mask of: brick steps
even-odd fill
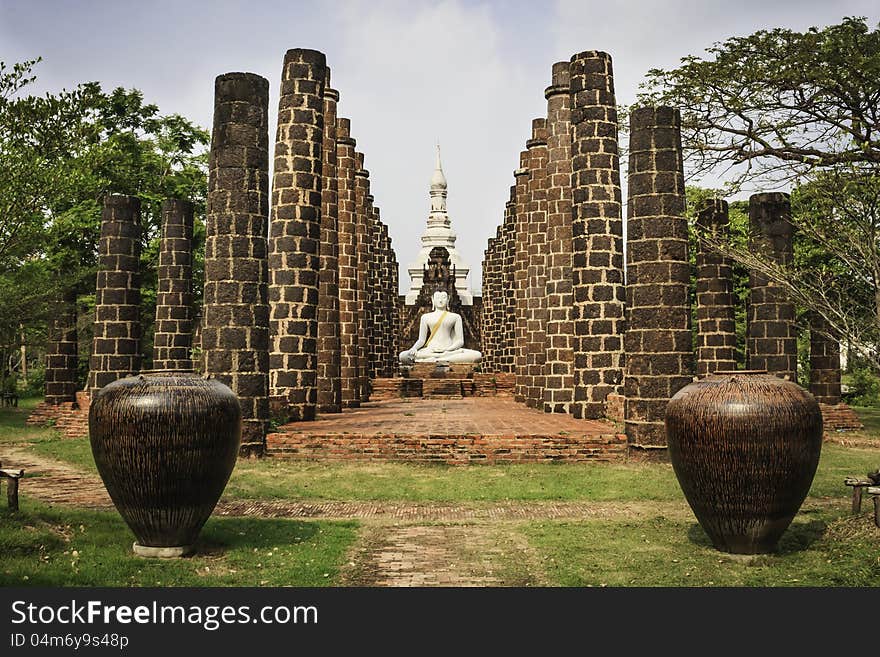
[[[857,414],[847,405],[843,403],[835,405],[820,404],[825,431],[848,431],[859,430],[864,427]]]
[[[628,454],[625,436],[618,434],[573,436],[551,435],[472,435],[332,434],[272,433],[267,436],[267,455],[276,458],[295,460],[381,460],[419,462],[440,462],[453,465],[545,462],[550,461],[573,462],[611,462],[624,460]]]

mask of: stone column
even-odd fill
[[[339,273],[342,401],[344,407],[358,407],[361,402],[359,381],[357,283],[357,248],[355,174],[355,140],[350,137],[350,121],[346,118],[338,118],[337,123],[338,218],[339,238]]]
[[[366,311],[367,333],[369,340],[369,377],[374,379],[380,376],[381,368],[381,361],[385,348],[382,327],[382,303],[383,297],[381,276],[384,265],[384,255],[382,251],[380,223],[380,210],[373,205],[374,199],[370,198],[371,213],[369,217],[370,249],[370,260],[371,265],[368,275],[368,299]]]
[[[187,201],[175,199],[168,199],[163,202],[162,215],[162,233],[160,246],[153,355],[153,370],[192,370],[191,350],[192,346],[192,266],[193,204]]]
[[[689,292],[688,225],[685,216],[685,192],[679,111],[668,107],[642,107],[633,111],[630,117],[630,143],[628,183],[627,306],[625,400],[625,425],[629,443],[634,446],[666,446],[666,435],[664,421],[667,403],[673,394],[692,381],[693,354],[690,325]]]
[[[496,367],[496,353],[494,315],[494,294],[495,239],[489,238],[482,263],[482,282],[481,291],[482,301],[481,330],[482,340],[481,349],[483,356],[481,362],[481,369],[486,372],[494,372]]]
[[[398,355],[402,350],[400,343],[400,307],[401,303],[399,289],[399,267],[393,247],[393,242],[389,235],[388,244],[390,259],[389,299],[390,341],[389,345],[388,377],[394,376],[398,370]]]
[[[51,321],[51,339],[48,346],[46,358],[44,391],[46,404],[56,405],[75,401],[77,388],[78,352],[76,300],[77,296],[75,287],[69,287],[64,290],[62,299],[56,308]]]
[[[94,334],[88,388],[92,399],[99,389],[111,382],[138,373],[141,367],[140,278],[139,266],[141,239],[140,212],[140,199],[132,196],[108,195],[104,200],[99,248],[99,267],[96,283]]]
[[[358,381],[360,398],[362,402],[369,400],[369,339],[367,325],[368,285],[370,256],[369,203],[369,173],[364,167],[364,153],[355,152],[355,227],[357,243],[357,323],[358,345]]]
[[[697,276],[696,281],[697,322],[697,375],[702,377],[714,372],[736,369],[736,341],[734,296],[731,259],[713,250],[704,240],[699,239],[696,257]],[[715,239],[727,243],[729,236],[728,203],[720,199],[708,199],[699,210],[696,223],[700,230]]]
[[[573,391],[572,306],[572,231],[570,92],[569,62],[558,62],[553,65],[551,86],[544,91],[547,101],[548,163],[546,172],[547,188],[547,242],[548,246],[546,291],[547,308],[545,384],[543,406],[545,412],[568,413]]]
[[[274,413],[280,421],[300,421],[314,419],[317,405],[317,313],[319,290],[321,220],[324,83],[326,72],[325,55],[314,50],[292,49],[286,53],[283,67],[273,174],[272,213],[269,236],[270,370],[270,395]]]
[[[517,235],[517,208],[516,195],[517,185],[510,187],[509,200],[506,205],[505,219],[503,228],[504,244],[504,255],[502,265],[504,291],[502,297],[504,303],[501,312],[504,319],[503,356],[501,362],[502,372],[514,374],[516,365],[517,296],[516,279],[517,263],[516,259]]]
[[[819,403],[834,405],[840,404],[841,399],[841,384],[840,351],[839,341],[834,339],[831,327],[820,315],[812,314],[810,318],[810,382],[809,389]]]
[[[570,411],[574,417],[592,419],[604,416],[606,396],[611,393],[620,393],[623,377],[624,357],[623,346],[625,293],[624,288],[622,222],[616,103],[614,92],[611,56],[603,52],[589,51],[572,56],[570,66],[571,120],[572,126],[572,259],[574,350],[574,393]]]
[[[528,215],[529,152],[523,150],[520,154],[520,166],[514,173],[516,184],[515,241],[513,263],[513,279],[515,300],[514,347],[514,362],[513,369],[515,376],[514,400],[518,402],[526,402],[527,378],[527,344],[528,284],[528,258],[529,238]]]
[[[252,73],[229,73],[216,78],[214,116],[209,168],[206,225],[204,303],[201,336],[205,372],[231,388],[238,396],[242,412],[242,456],[263,454],[269,421],[269,328],[267,242],[269,203],[268,163],[269,155],[268,118],[269,84],[266,79]]]
[[[529,154],[528,216],[528,264],[526,282],[526,377],[525,402],[530,407],[543,409],[546,353],[546,333],[547,311],[546,293],[547,225],[546,171],[548,155],[546,118],[533,119],[532,138],[526,143]]]
[[[797,362],[797,339],[795,327],[795,308],[782,288],[760,273],[752,272],[750,276],[750,296],[748,308],[748,347],[749,369],[766,370],[783,378],[796,382]],[[762,193],[750,196],[749,213],[751,238],[749,248],[755,254],[772,262],[788,266],[793,260],[793,227],[790,220],[791,215],[789,195],[782,193]]]
[[[323,136],[321,228],[319,289],[317,338],[318,346],[317,384],[318,388],[318,412],[337,413],[342,410],[341,381],[341,348],[339,306],[339,261],[338,212],[338,188],[336,146],[336,121],[338,92],[330,87],[330,70],[328,67],[324,93],[324,131]]]

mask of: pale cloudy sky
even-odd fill
[[[209,128],[212,120],[213,79],[228,71],[251,71],[270,80],[273,125],[282,58],[288,48],[307,47],[326,53],[334,85],[341,93],[339,115],[351,118],[353,134],[370,170],[372,190],[392,237],[399,261],[404,267],[416,254],[429,208],[428,184],[433,167],[433,144],[439,138],[449,187],[449,208],[460,251],[473,269],[473,287],[479,295],[481,254],[499,222],[532,118],[545,115],[544,88],[549,84],[551,65],[583,50],[602,49],[613,55],[618,102],[631,103],[648,68],[675,66],[681,56],[700,53],[715,41],[772,27],[806,28],[840,22],[843,16],[867,16],[874,25],[880,20],[878,0],[619,0],[492,1],[488,0],[282,0],[0,0],[0,60],[9,63],[42,56],[36,91],[66,89],[93,79],[108,89],[117,86],[138,88],[165,113],[179,113]],[[409,278],[401,271],[402,288]]]

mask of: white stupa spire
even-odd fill
[[[423,284],[423,268],[428,261],[431,249],[437,246],[441,246],[447,249],[450,255],[450,262],[456,268],[456,288],[463,305],[473,305],[473,295],[470,289],[470,267],[462,261],[455,247],[457,236],[451,228],[451,223],[447,209],[447,193],[448,183],[442,168],[439,141],[436,146],[435,168],[431,178],[429,191],[431,206],[426,229],[421,238],[422,247],[415,261],[411,262],[408,267],[412,285],[406,296],[406,305],[414,304]]]

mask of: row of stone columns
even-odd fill
[[[695,358],[690,321],[690,271],[679,112],[667,107],[638,108],[630,116],[627,270],[624,282],[622,217],[616,110],[611,59],[606,53],[589,51],[553,65],[551,86],[546,90],[547,117],[533,120],[531,137],[522,153],[503,221],[485,249],[482,332],[485,370],[516,374],[515,398],[531,406],[586,419],[604,417],[609,396],[624,393],[626,430],[631,444],[647,448],[666,445],[663,421],[667,400],[690,381],[695,371],[700,375],[737,367],[732,263],[701,239],[697,255],[697,341]],[[792,378],[796,375],[795,309],[779,288],[759,274],[752,273],[748,344],[749,366]],[[757,194],[750,201],[751,250],[783,264],[790,262],[792,237],[788,199],[785,194]],[[839,402],[839,372],[832,374],[839,360],[834,341],[817,325],[813,342],[813,388],[826,402]],[[697,226],[715,240],[725,240],[729,234],[726,202],[712,199],[699,209]]]
[[[266,337],[265,342],[244,340],[245,347],[256,349],[249,362],[261,385],[241,389],[243,368],[227,381],[240,397],[250,401],[254,452],[261,451],[270,418],[282,422],[314,419],[317,412],[339,412],[346,407],[355,407],[369,398],[370,373],[390,375],[396,365],[397,266],[387,229],[374,206],[363,154],[356,151],[349,120],[336,115],[339,93],[330,87],[330,72],[322,52],[294,48],[286,53],[283,64],[274,165],[270,222],[267,183],[268,156],[267,115],[268,81],[248,73],[218,77],[212,162],[226,152],[240,179],[261,182],[257,185],[220,185],[220,168],[212,168],[210,189],[220,191],[233,212],[248,212],[246,240],[262,239],[260,256],[255,249],[241,248],[233,258],[228,280],[213,278],[228,271],[206,265],[205,371],[215,374],[230,363],[228,341],[229,327],[217,309],[212,310],[208,288],[215,285],[235,304],[247,302],[249,292],[258,294],[266,311],[250,316],[253,335]],[[217,221],[224,209],[209,202],[208,240],[226,244],[231,237],[228,225]],[[223,78],[258,83],[259,89],[223,86]],[[258,271],[259,289],[247,278]],[[237,113],[228,114],[226,107],[239,105]],[[215,306],[229,302],[219,298]],[[239,267],[243,276],[232,273]]]

